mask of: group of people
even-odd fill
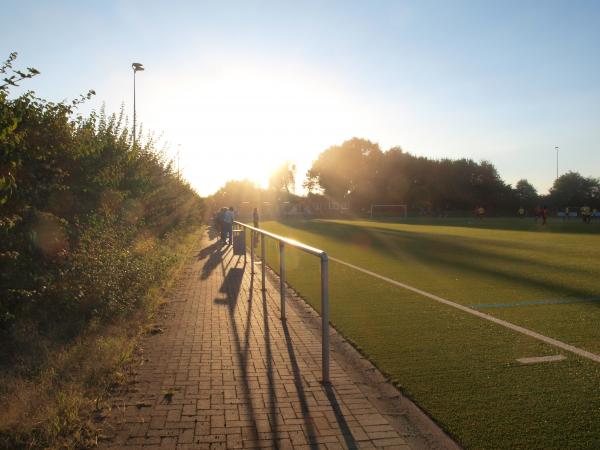
[[[232,245],[233,241],[233,223],[235,219],[235,215],[234,210],[232,206],[228,207],[223,207],[219,210],[215,216],[215,227],[220,237],[221,243],[228,245]]]
[[[223,207],[214,215],[214,225],[220,238],[221,243],[228,245],[233,245],[233,224],[235,220],[235,214],[233,206],[228,207]],[[259,228],[259,220],[258,209],[254,207],[253,214],[253,225],[255,228]]]
[[[597,215],[597,209],[595,208],[593,209],[588,206],[583,206],[579,208],[579,215],[584,223],[591,223],[591,219]],[[535,220],[542,219],[542,224],[546,224],[546,222],[548,215],[548,209],[545,205],[541,208],[536,206],[535,213]],[[559,217],[563,216],[563,220],[567,220],[571,217],[574,212],[573,217],[577,217],[577,208],[564,207],[564,211],[559,211],[558,214]],[[519,216],[524,217],[524,209],[520,207],[519,212]]]
[[[584,223],[591,223],[592,218],[596,216],[597,210],[595,207],[593,210],[588,206],[582,206],[580,209],[580,214],[582,219]],[[568,208],[566,208],[566,214],[568,217]]]

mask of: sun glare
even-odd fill
[[[163,80],[157,79],[151,89],[160,99],[160,108],[146,111],[146,120],[151,123],[159,123],[178,139],[170,144],[181,144],[180,160],[183,173],[202,194],[211,194],[229,179],[248,179],[266,187],[271,172],[285,161],[291,161],[298,167],[297,178],[300,183],[315,157],[330,145],[348,137],[352,130],[356,131],[359,122],[352,99],[333,83],[320,76],[297,69],[248,66],[225,66],[198,78],[182,77],[174,83],[162,84]],[[203,70],[186,70],[185,73],[203,73]],[[208,164],[211,168],[198,170]],[[170,117],[164,118],[167,110]]]

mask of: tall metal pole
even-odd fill
[[[286,292],[285,281],[285,248],[284,243],[280,241],[279,243],[280,263],[280,304],[281,320],[286,320],[285,307],[285,296]]]
[[[255,274],[254,265],[255,251],[254,247],[255,233],[252,229],[250,234],[251,236],[250,248],[251,246],[251,275],[253,275]]]
[[[133,144],[135,147],[136,139],[136,72],[145,70],[142,63],[132,63],[133,75],[134,92],[133,111]]]
[[[136,135],[136,71],[134,67],[133,72],[133,84],[134,88],[133,91],[134,95],[133,104],[133,144],[135,147]]]
[[[557,146],[555,146],[556,154],[556,179],[558,179],[559,175],[558,165],[559,151],[559,147]]]
[[[180,178],[180,150],[181,144],[178,144],[177,147],[177,151],[176,155],[177,161],[177,176],[179,180]]]
[[[262,291],[266,291],[266,253],[265,238],[264,234],[261,234],[261,275],[262,287]]]
[[[329,280],[328,257],[325,253],[321,257],[321,305],[322,327],[322,382],[327,385],[330,382],[329,371]]]

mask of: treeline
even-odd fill
[[[93,92],[72,102],[53,103],[39,98],[32,91],[11,99],[10,90],[20,82],[38,74],[34,68],[21,71],[12,68],[17,54],[12,54],[0,69],[4,81],[0,87],[0,277],[0,367],[3,373],[33,379],[56,350],[66,347],[92,328],[96,329],[123,318],[140,306],[150,288],[162,282],[177,259],[168,246],[201,222],[204,203],[191,187],[178,177],[171,164],[156,149],[152,139],[141,145],[142,135],[134,141],[123,114],[107,116],[103,111],[83,117],[76,114],[78,105],[91,96]],[[0,442],[6,443],[7,427],[11,424],[1,423]],[[0,385],[0,390],[6,395],[6,386]],[[42,447],[45,439],[37,437]],[[15,441],[12,445],[26,445]]]
[[[569,172],[560,176],[547,194],[539,194],[527,179],[520,179],[514,187],[502,180],[493,164],[486,161],[476,162],[470,159],[433,159],[415,156],[396,146],[383,152],[377,144],[365,139],[353,138],[341,144],[330,147],[321,153],[307,172],[303,185],[309,191],[306,197],[293,194],[296,176],[294,164],[287,162],[283,164],[272,174],[268,189],[262,189],[250,181],[230,181],[206,200],[210,210],[215,211],[223,206],[234,206],[244,218],[249,218],[252,207],[258,207],[264,217],[284,216],[291,213],[314,215],[340,214],[340,210],[331,210],[331,201],[348,207],[353,216],[368,216],[372,204],[397,204],[408,205],[410,215],[471,215],[476,208],[484,207],[490,215],[515,215],[522,206],[530,215],[537,208],[546,206],[556,211],[569,207],[587,206],[600,209],[600,179],[585,177],[576,172]]]
[[[470,159],[444,159],[436,160],[412,155],[396,147],[383,152],[377,144],[365,139],[354,138],[339,145],[333,146],[322,152],[309,170],[304,185],[310,192],[320,192],[337,201],[347,201],[354,213],[365,213],[372,204],[407,204],[412,213],[440,214],[472,211],[476,207],[482,206],[496,214],[513,213],[521,206],[529,208],[544,204],[558,208],[569,206],[581,206],[600,207],[600,183],[598,179],[584,177],[572,171],[558,178],[548,195],[539,195],[533,186],[524,178],[513,187],[502,180],[494,166],[488,161],[476,162]]]

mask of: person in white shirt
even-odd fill
[[[232,245],[233,232],[234,212],[233,208],[231,205],[228,210],[224,214],[223,220],[224,222],[225,232],[227,243],[228,245]]]

